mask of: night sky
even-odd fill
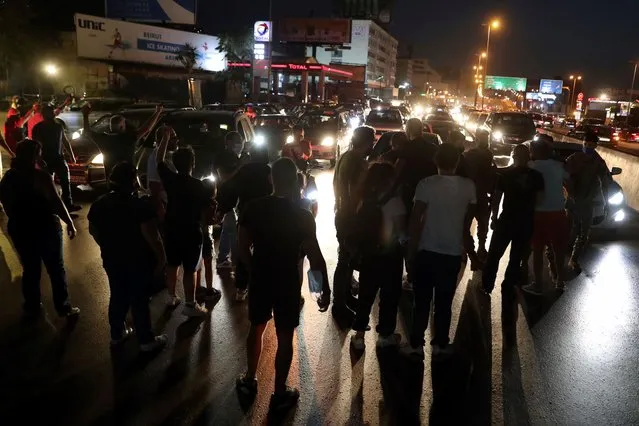
[[[549,78],[577,73],[583,75],[586,88],[593,89],[607,87],[629,88],[632,76],[632,65],[627,62],[639,57],[639,42],[636,31],[639,14],[639,0],[616,0],[612,2],[589,0],[396,0],[391,33],[403,44],[412,44],[415,56],[427,57],[435,67],[449,67],[457,69],[472,66],[473,54],[485,48],[486,34],[481,24],[493,16],[501,17],[503,27],[491,35],[491,61],[488,68],[490,74],[536,78]],[[215,34],[236,29],[240,26],[250,27],[255,20],[268,18],[268,4],[267,0],[243,0],[239,1],[199,0],[199,23],[206,32]],[[273,16],[308,16],[312,9],[316,17],[330,16],[331,0],[310,2],[299,0],[273,0]],[[77,10],[89,8],[88,1],[83,1]]]

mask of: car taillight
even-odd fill
[[[632,133],[632,139],[635,140],[639,139],[639,133]]]

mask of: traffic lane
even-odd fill
[[[630,142],[622,141],[617,141],[614,146],[607,144],[601,144],[601,146],[622,152],[634,155],[639,156],[639,144]],[[541,130],[541,133],[548,132],[556,140],[564,142],[575,142],[580,143],[581,139],[568,136],[568,129],[563,128],[559,127],[555,127],[551,129],[545,129]]]
[[[97,250],[86,230],[85,209],[78,217],[79,237],[67,245],[66,260],[69,271],[71,294],[84,311],[74,330],[63,327],[64,323],[52,317],[37,327],[20,322],[18,283],[1,289],[2,329],[14,351],[0,354],[0,365],[12,367],[5,372],[9,391],[2,399],[3,405],[24,419],[45,417],[71,424],[104,423],[130,424],[143,422],[149,424],[263,423],[267,416],[269,395],[272,387],[275,344],[272,326],[268,328],[260,368],[260,393],[251,408],[243,409],[234,392],[234,379],[245,369],[244,340],[248,327],[245,306],[233,303],[234,288],[229,280],[216,278],[224,297],[213,307],[211,319],[203,322],[185,322],[178,312],[165,312],[161,299],[151,302],[156,327],[170,335],[171,346],[154,358],[137,357],[133,341],[123,352],[109,354],[106,315],[108,289]],[[555,374],[542,374],[546,363],[561,371],[553,362],[566,357],[580,360],[583,348],[570,343],[571,332],[562,321],[550,323],[566,335],[561,345],[546,344],[546,333],[535,332],[552,312],[562,307],[551,292],[541,301],[517,295],[516,304],[502,298],[497,290],[490,299],[479,291],[479,277],[464,269],[454,301],[451,333],[458,354],[448,362],[432,364],[427,350],[425,364],[411,364],[393,354],[375,353],[375,333],[366,333],[367,352],[361,357],[350,352],[348,333],[338,330],[328,314],[320,314],[303,286],[307,301],[296,337],[296,352],[289,382],[301,388],[301,402],[290,418],[293,423],[323,424],[394,423],[399,419],[411,424],[417,418],[423,421],[469,423],[545,423],[554,418],[566,424],[580,418],[583,407],[573,398],[574,386],[556,385]],[[332,175],[321,171],[317,177],[320,194],[318,236],[332,273],[336,257],[332,210]],[[405,341],[410,324],[411,294],[403,294],[398,329]],[[578,377],[577,384],[584,387],[596,379],[592,370],[578,367],[570,373]],[[629,410],[611,403],[617,410],[611,419],[627,422]],[[592,398],[584,409],[599,413],[602,400]],[[569,402],[566,413],[554,409],[554,398]],[[571,286],[579,287],[576,279],[559,301],[575,298]],[[48,284],[43,284],[47,311],[51,311]],[[627,250],[637,253],[637,246],[632,242]],[[578,389],[580,395],[588,395],[588,389]],[[624,266],[637,271],[633,262]],[[47,410],[32,411],[33,405]]]

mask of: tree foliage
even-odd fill
[[[253,47],[254,41],[250,31],[243,32],[222,34],[219,37],[219,45],[217,50],[225,55],[226,63],[252,63]],[[247,78],[247,69],[239,67],[232,68],[230,67],[219,76],[234,82],[244,82]]]
[[[192,74],[194,68],[197,63],[197,51],[195,47],[189,43],[186,43],[178,54],[177,56],[180,63],[184,66],[187,71],[188,75]]]

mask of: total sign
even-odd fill
[[[272,42],[272,21],[257,21],[254,25],[254,40],[257,42]]]

